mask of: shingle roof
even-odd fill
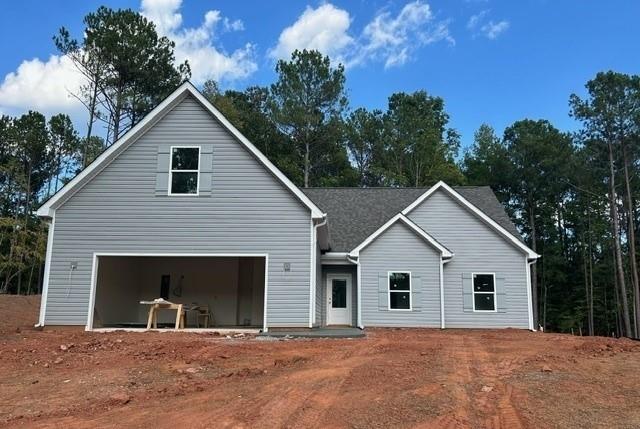
[[[328,222],[331,235],[331,250],[335,252],[347,252],[352,250],[390,219],[409,205],[429,188],[303,188],[302,191],[317,205],[328,214]],[[518,239],[522,240],[521,236],[490,188],[486,186],[459,186],[452,188],[457,192]]]

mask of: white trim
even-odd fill
[[[459,202],[475,214],[519,248],[527,253],[527,257],[531,259],[536,259],[541,255],[539,255],[523,243],[519,239],[496,222],[475,206],[452,188],[442,181],[440,181],[428,190],[402,211],[402,214],[406,216],[426,199],[439,189],[443,189],[447,192]]]
[[[95,298],[97,286],[97,280],[99,265],[98,255],[94,252],[92,259],[92,267],[90,285],[91,285],[89,301],[89,307],[87,315],[87,323],[85,329],[87,331],[93,330],[94,317],[95,309]]]
[[[322,257],[317,254],[318,248],[318,228],[319,228],[327,223],[327,215],[324,213],[324,219],[320,222],[314,225],[313,218],[311,219],[312,241],[311,272],[310,293],[310,327],[312,327],[316,320],[316,309],[317,279],[317,257]]]
[[[496,274],[493,272],[472,272],[471,275],[473,308],[473,312],[486,313],[497,313],[497,295]],[[475,289],[475,283],[474,283],[476,275],[491,275],[493,278],[493,292],[476,292]],[[475,307],[475,294],[483,295],[487,295],[492,294],[494,297],[493,303],[494,305],[494,310],[477,310]]]
[[[226,119],[190,82],[185,82],[157,106],[121,138],[113,144],[106,150],[93,162],[39,208],[36,212],[38,216],[47,217],[52,217],[54,210],[76,191],[76,187],[87,178],[91,178],[110,163],[118,152],[120,148],[133,141],[143,132],[152,125],[154,120],[160,116],[177,101],[181,101],[184,94],[190,94],[195,98],[232,134],[288,189],[311,211],[313,218],[322,218],[322,211],[295,185],[280,171],[275,167],[271,161],[263,154]]]
[[[99,262],[99,257],[119,256],[142,257],[259,257],[264,258],[265,266],[264,289],[264,303],[263,326],[263,331],[267,333],[267,309],[268,275],[268,269],[269,257],[268,253],[147,253],[125,252],[93,252],[93,256],[91,279],[91,285],[88,311],[87,324],[85,328],[86,331],[93,331],[93,319]]]
[[[326,310],[327,308],[326,323],[327,326],[338,325],[347,325],[352,326],[353,317],[352,286],[351,275],[348,273],[328,273],[326,277]],[[331,306],[330,300],[332,296],[332,280],[336,279],[345,280],[346,286],[346,311],[348,314],[348,319],[347,323],[330,323]]]
[[[531,265],[537,261],[529,261],[528,258],[525,258],[525,265],[527,288],[528,314],[528,318],[529,330],[536,331],[534,324],[533,315],[532,290]]]
[[[313,222],[313,217],[310,220],[310,227],[311,235],[310,239],[311,243],[310,254],[310,272],[309,295],[309,320],[308,327],[312,328],[315,320],[314,313],[315,305],[314,301],[315,295],[314,291],[315,281],[316,263],[315,259],[316,245],[316,230],[315,226]]]
[[[364,329],[364,326],[362,322],[362,317],[361,294],[361,265],[359,259],[356,264],[357,278],[357,295],[356,299],[357,309],[357,324],[360,329]]]
[[[388,311],[412,311],[412,275],[411,271],[402,271],[395,270],[387,272],[387,279]],[[409,309],[391,308],[391,293],[408,293],[404,290],[395,291],[391,292],[390,277],[391,273],[396,274],[409,274],[409,291],[408,289],[409,297]]]
[[[55,223],[55,214],[49,224],[47,239],[44,273],[43,274],[43,286],[41,300],[39,319],[38,326],[44,326],[45,324],[46,307],[48,296],[49,281],[52,255]]]
[[[358,263],[350,259],[349,253],[345,252],[327,252],[320,255],[322,265],[353,265]]]
[[[420,236],[437,249],[439,250],[443,258],[450,258],[455,255],[421,228],[401,213],[398,213],[368,237],[358,246],[348,254],[352,257],[358,257],[360,251],[370,244],[380,235],[398,221],[402,221]]]
[[[264,275],[265,281],[264,289],[265,287],[264,293],[263,306],[264,304],[263,313],[263,332],[268,332],[267,317],[267,307],[268,309],[267,302],[268,297],[269,273],[269,254],[265,254],[265,271]]]
[[[445,329],[445,317],[444,294],[444,272],[443,274],[444,266],[444,262],[441,257],[439,265],[440,271],[439,275],[440,297],[440,315],[441,329]]]
[[[170,146],[169,158],[169,168],[167,196],[199,196],[200,182],[200,178],[201,156],[202,151],[201,146],[197,145],[177,145],[173,146]],[[198,170],[173,170],[173,149],[181,149],[184,148],[198,148]],[[197,173],[197,182],[196,193],[172,193],[172,176],[174,171],[180,173]]]

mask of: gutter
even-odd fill
[[[441,325],[441,329],[445,329],[445,316],[444,293],[444,265],[452,260],[453,254],[451,256],[446,258],[442,257],[441,256],[440,263],[440,305]]]

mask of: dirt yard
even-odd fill
[[[39,306],[38,297],[0,296],[0,425],[9,427],[84,428],[148,427],[159,428],[251,427],[454,428],[584,428],[595,427],[640,428],[640,343],[629,340],[577,337],[510,330],[501,331],[416,329],[388,330],[369,330],[366,340],[291,340],[269,341],[246,338],[230,339],[209,334],[142,333],[87,333],[77,330],[51,329],[33,330]]]

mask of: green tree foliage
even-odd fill
[[[55,115],[48,120],[39,112],[29,112],[19,117],[2,116],[0,122],[0,292],[26,292],[37,291],[40,282],[42,265],[46,243],[46,229],[43,223],[33,215],[33,209],[60,186],[62,179],[75,168],[79,148],[77,135],[69,118],[65,115]]]
[[[628,252],[630,281],[636,309],[633,333],[637,337],[640,332],[640,281],[638,277],[636,242],[637,217],[634,194],[632,188],[632,177],[637,175],[637,167],[638,137],[640,133],[640,76],[631,76],[610,71],[598,73],[595,78],[586,84],[588,98],[582,99],[574,93],[570,98],[571,114],[583,123],[582,138],[587,140],[592,148],[601,154],[605,152],[608,163],[608,190],[611,230],[616,277],[617,305],[624,331],[628,335],[632,334],[629,300],[623,250],[623,241],[628,243]],[[621,227],[622,215],[626,216],[626,231]],[[621,182],[625,185],[621,192],[616,184]],[[623,205],[618,204],[621,197]]]
[[[295,50],[290,61],[280,60],[276,66],[277,80],[270,88],[269,115],[280,131],[289,138],[293,162],[299,172],[293,179],[297,183],[305,187],[314,186],[327,186],[347,184],[355,179],[343,142],[344,125],[343,118],[347,105],[344,70],[343,66],[332,67],[329,58],[316,51]]]
[[[430,185],[441,179],[451,184],[463,183],[464,179],[455,161],[460,145],[459,137],[456,131],[447,127],[449,116],[444,109],[444,101],[439,97],[431,97],[424,91],[418,91],[412,94],[397,93],[390,96],[388,109],[384,116],[387,165],[387,183],[395,185],[420,187]]]
[[[383,113],[377,109],[371,112],[363,108],[358,108],[349,115],[345,124],[346,144],[358,176],[358,182],[360,187],[372,187],[384,185],[386,176],[384,139],[385,131]]]
[[[154,24],[138,13],[129,9],[114,10],[103,6],[84,17],[85,28],[81,42],[72,39],[68,30],[63,27],[54,38],[54,42],[60,51],[70,57],[79,70],[89,80],[78,96],[83,101],[89,112],[88,124],[91,126],[96,118],[102,119],[108,126],[108,142],[116,141],[120,135],[135,124],[184,80],[190,78],[190,69],[187,62],[175,66],[174,49],[175,43],[167,38],[158,36]],[[85,142],[90,142],[91,133],[89,130]]]

